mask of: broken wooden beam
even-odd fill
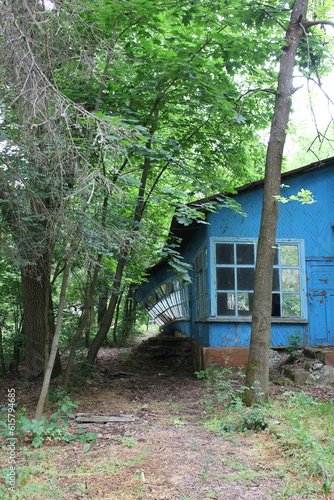
[[[138,417],[131,415],[118,415],[120,416],[112,415],[100,415],[85,413],[80,413],[75,416],[75,421],[79,423],[98,423],[121,422],[132,422],[138,420]]]

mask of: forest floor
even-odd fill
[[[28,442],[18,443],[16,451],[16,465],[19,483],[15,495],[3,494],[0,498],[81,500],[264,500],[285,498],[290,500],[309,499],[334,499],[333,495],[323,495],[320,482],[316,477],[309,477],[307,487],[305,480],[299,480],[293,457],[288,457],[273,434],[268,431],[217,433],[206,425],[210,417],[205,381],[195,377],[188,354],[181,356],[153,356],[141,347],[133,346],[129,348],[101,350],[94,371],[88,381],[76,384],[71,393],[71,400],[80,402],[77,412],[124,417],[125,421],[102,424],[85,424],[87,431],[97,434],[97,440],[91,444],[78,442],[48,441],[35,450]],[[14,380],[3,380],[1,386],[6,393],[8,384],[15,387],[18,407],[27,407],[27,416],[32,416],[37,402],[40,386],[21,383]],[[334,397],[334,387],[305,389],[316,397],[330,399]],[[276,397],[287,389],[271,385],[271,396]],[[6,446],[0,448],[0,461],[6,468]],[[82,424],[71,422],[70,427],[75,428]],[[46,413],[51,413],[55,409],[50,407]],[[289,386],[289,390],[300,390]]]

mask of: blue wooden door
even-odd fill
[[[328,264],[322,263],[311,263],[310,269],[308,297],[309,301],[309,340],[310,345],[327,344],[334,344],[334,266],[332,263]]]

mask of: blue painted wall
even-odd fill
[[[334,343],[333,330],[334,309],[330,306],[334,304],[334,273],[330,274],[333,267],[334,245],[334,203],[333,199],[334,187],[334,166],[313,171],[306,172],[284,180],[284,184],[290,187],[282,187],[281,196],[288,198],[292,195],[296,195],[300,189],[310,190],[316,202],[312,204],[303,204],[297,201],[290,201],[280,205],[279,220],[277,232],[277,239],[284,238],[299,239],[304,240],[305,250],[305,263],[306,279],[304,292],[307,296],[308,312],[308,323],[299,323],[272,322],[271,335],[273,347],[288,345],[287,337],[291,335],[299,335],[303,337],[305,344]],[[263,188],[260,188],[234,196],[247,216],[234,215],[226,209],[214,214],[209,214],[209,237],[258,237],[260,224]],[[217,320],[210,325],[209,346],[242,346],[249,345],[251,329],[250,323],[240,322],[228,323]],[[312,261],[313,277],[319,264],[324,264],[326,269],[321,269],[324,275],[315,288],[314,279],[310,273]],[[326,308],[317,314],[315,309]],[[319,291],[314,298],[314,290]],[[210,272],[209,281],[213,277]],[[324,282],[328,290],[324,290]],[[322,301],[327,301],[324,307]]]

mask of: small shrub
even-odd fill
[[[243,419],[241,427],[242,432],[243,431],[249,430],[260,431],[264,430],[268,427],[268,423],[266,419],[261,413],[258,409],[253,409],[250,413],[246,414],[243,415]]]
[[[293,358],[296,359],[299,357],[301,349],[302,340],[303,340],[300,334],[296,333],[296,334],[288,336],[287,339],[289,343],[289,344],[286,348],[287,353]]]
[[[207,410],[213,413],[217,410],[217,406],[229,407],[230,406],[234,408],[242,406],[242,395],[244,387],[240,385],[240,380],[244,375],[239,372],[235,372],[229,368],[221,368],[215,365],[211,365],[208,369],[194,373],[198,378],[206,381],[207,395],[205,401]]]
[[[72,402],[66,394],[58,403],[59,410],[53,414],[48,418],[44,416],[39,420],[34,419],[29,419],[25,416],[26,408],[21,408],[16,414],[15,429],[16,437],[21,440],[28,439],[35,448],[39,447],[46,441],[64,441],[69,442],[74,440],[78,440],[82,443],[92,442],[96,440],[96,435],[92,433],[88,433],[83,429],[79,429],[77,433],[73,433],[68,430],[68,419],[74,417],[72,409],[77,407],[77,402]],[[4,420],[0,420],[0,436],[6,436],[8,437],[12,435],[5,418]],[[6,412],[6,407],[3,411]]]
[[[259,407],[254,408],[250,411],[245,409],[243,401],[243,394],[246,388],[240,384],[240,380],[242,373],[234,373],[230,368],[220,368],[213,365],[207,370],[200,372],[195,372],[198,378],[206,380],[207,394],[205,401],[209,411],[214,414],[214,418],[211,422],[217,432],[233,432],[250,430],[257,431],[264,430],[269,426]]]

